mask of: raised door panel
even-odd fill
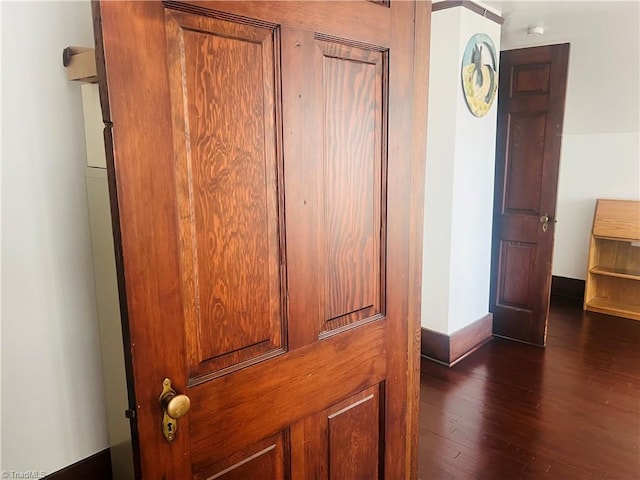
[[[288,263],[289,346],[294,349],[385,317],[386,235],[387,135],[388,99],[388,49],[381,47],[290,28],[282,27],[283,116],[286,196],[286,216],[287,240]],[[304,128],[305,122],[317,126],[313,129]],[[288,121],[295,117],[302,121]]]
[[[320,243],[319,260],[322,273],[321,336],[380,317],[384,314],[384,259],[386,148],[385,142],[386,108],[384,94],[387,62],[385,50],[372,47],[365,48],[316,35],[315,43],[322,60],[321,110],[323,119],[322,140],[322,155],[319,176],[319,225]]]
[[[170,11],[165,13],[174,128],[174,142],[181,249],[181,273],[191,385],[285,351],[286,345],[284,309],[283,241],[280,237],[281,210],[279,201],[282,190],[278,149],[278,126],[277,101],[279,97],[278,31],[274,28]]]
[[[190,457],[195,471],[206,469],[227,457],[247,448],[258,440],[284,430],[315,412],[321,412],[351,396],[369,382],[380,383],[387,377],[387,363],[385,357],[387,330],[384,322],[373,322],[363,328],[353,329],[269,360],[188,389],[192,404],[199,407],[189,411],[190,443]],[[296,441],[292,441],[292,445],[301,445]]]
[[[329,409],[328,416],[329,472],[329,480],[356,479],[378,479],[382,470],[380,463],[381,417],[379,394],[379,386],[365,390],[352,398]]]
[[[510,96],[512,98],[520,96],[549,94],[550,63],[538,63],[536,64],[525,64],[515,65],[512,70],[512,78]]]
[[[246,480],[250,479],[283,480],[288,477],[289,461],[284,441],[285,433],[280,433],[276,435],[258,442],[226,458],[222,461],[212,466],[195,471],[193,476],[194,480]]]
[[[506,181],[504,191],[503,214],[513,214],[538,215],[540,208],[540,198],[542,186],[542,164],[540,160],[543,156],[544,149],[546,113],[524,114],[508,114],[507,144],[505,162],[505,173]]]
[[[499,276],[496,294],[494,311],[498,313],[494,318],[494,333],[498,335],[517,338],[536,336],[539,327],[535,323],[534,315],[539,301],[540,290],[536,287],[537,278],[540,274],[540,259],[539,244],[505,239],[500,241],[499,258]]]
[[[531,277],[536,257],[536,245],[528,243],[514,242],[502,242],[500,262],[501,268],[501,279],[499,289],[498,305],[503,306],[510,306],[518,308],[531,308],[531,304],[530,291],[532,278]]]
[[[345,479],[370,480],[381,478],[383,470],[381,450],[384,437],[381,395],[382,385],[378,384],[359,392],[321,412],[305,418],[291,427],[292,444],[305,446],[292,453],[292,478],[302,478],[310,480],[341,480]]]

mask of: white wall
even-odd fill
[[[460,69],[463,53],[469,38],[476,33],[485,33],[491,37],[498,52],[500,47],[500,25],[465,8],[459,7],[433,12],[431,45],[425,203],[425,232],[424,236],[422,326],[448,335],[488,314],[490,277],[491,243],[497,101],[486,116],[478,118],[471,114],[465,102],[461,86]]]
[[[640,199],[640,34],[640,1],[617,2],[598,2],[520,2],[514,6],[506,4],[502,43],[502,49],[567,42],[571,43],[560,169],[553,274],[569,278],[586,279],[588,245],[596,198],[615,198]],[[538,37],[527,36],[524,32],[526,24],[535,20],[547,28],[544,36]]]
[[[106,448],[108,444],[91,257],[86,193],[84,183],[85,154],[80,86],[66,81],[61,61],[62,49],[69,45],[93,45],[90,6],[88,2],[3,3],[2,8],[2,291],[2,470],[35,470],[50,473]]]
[[[455,80],[455,73],[459,68],[461,60],[459,34],[454,36],[451,32],[459,32],[462,8],[452,8],[432,13],[428,116],[424,219],[422,305],[421,323],[423,327],[443,333],[448,333],[452,219],[453,201],[453,169],[456,143],[457,93],[461,83]]]
[[[479,118],[472,115],[468,109],[460,86],[457,90],[457,120],[456,153],[454,171],[454,203],[453,213],[449,334],[488,314],[491,264],[491,251],[495,158],[495,144],[497,113],[497,98],[486,116]],[[460,60],[469,37],[476,33],[485,33],[494,41],[496,52],[500,52],[500,25],[466,9],[462,11]],[[458,63],[458,86],[460,68]]]
[[[2,434],[1,436],[2,428],[2,353],[1,355],[2,337],[1,333],[2,331],[2,294],[1,296],[2,288],[2,275],[0,275],[0,473],[3,469],[2,454]],[[1,197],[2,169],[0,164],[0,211],[1,209]],[[0,92],[2,92],[2,66],[0,61]],[[0,2],[0,28],[2,24],[2,2]],[[0,159],[1,161],[2,143],[2,136],[0,131]],[[2,51],[2,35],[0,35],[0,55]],[[2,241],[1,228],[0,229],[0,251],[1,249]],[[0,254],[0,270],[1,272],[2,259]],[[0,107],[2,103],[2,98],[0,93]],[[1,124],[1,117],[0,119],[0,126]]]

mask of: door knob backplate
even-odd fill
[[[174,440],[177,432],[177,420],[181,418],[187,414],[190,408],[190,400],[188,396],[182,394],[178,395],[172,387],[170,378],[165,378],[163,382],[163,389],[159,398],[159,402],[163,410],[162,431],[166,440],[170,442]]]
[[[540,222],[542,225],[542,230],[545,234],[547,232],[548,228],[548,223],[550,219],[549,218],[548,214],[544,214],[544,215],[540,217]]]

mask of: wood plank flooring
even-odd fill
[[[570,300],[553,298],[545,349],[497,338],[451,369],[423,359],[421,376],[420,453],[419,476],[421,480],[475,479],[498,480],[540,479],[577,480],[587,479],[632,480],[640,479],[640,322],[594,313],[583,313],[580,306]]]

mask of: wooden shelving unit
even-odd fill
[[[640,320],[640,202],[636,201],[598,199],[596,205],[589,253],[588,270],[586,283],[584,309],[632,319]]]

